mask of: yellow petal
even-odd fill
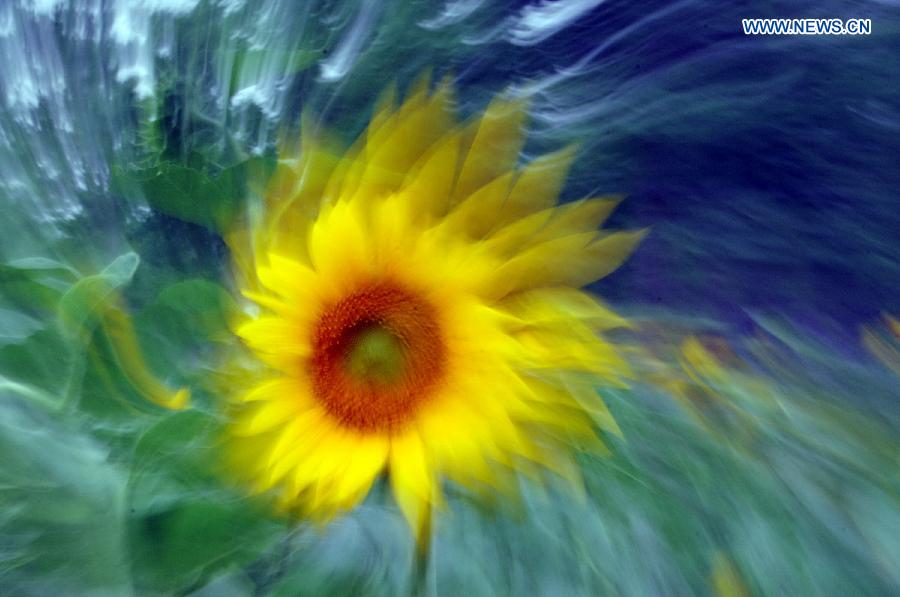
[[[532,213],[554,206],[576,152],[576,146],[570,146],[556,152],[541,157],[528,164],[516,180],[503,209],[503,221],[512,221]]]
[[[615,232],[593,241],[594,233],[580,233],[550,240],[530,248],[517,255],[501,266],[495,274],[493,284],[486,290],[489,296],[500,298],[514,291],[543,286],[565,285],[578,288],[602,278],[617,268],[631,253],[647,232],[643,230],[635,232]]]
[[[255,351],[270,353],[287,353],[294,356],[304,357],[310,354],[311,348],[308,338],[308,331],[299,327],[295,322],[281,317],[270,316],[258,318],[245,323],[237,330],[237,334]]]
[[[277,296],[263,292],[256,292],[245,290],[240,294],[258,305],[274,312],[283,317],[291,317],[299,314],[297,307],[298,302],[289,302]],[[238,314],[236,322],[231,325],[232,329],[236,329],[248,320],[247,314]]]
[[[320,288],[330,287],[334,288],[339,287],[345,281],[341,278],[351,277],[366,268],[370,255],[366,242],[370,235],[364,224],[364,216],[360,214],[358,206],[344,201],[328,207],[327,211],[322,214],[313,227],[309,239],[309,253],[315,269],[320,276],[317,283]]]
[[[380,95],[376,103],[374,111],[367,130],[367,136],[372,137],[382,128],[393,113],[395,109],[397,91],[396,84],[391,83]]]
[[[289,473],[304,465],[307,459],[323,436],[330,428],[321,409],[314,407],[299,410],[292,420],[282,430],[277,440],[272,444],[267,459],[263,459],[267,467],[269,483],[273,484],[279,482]]]
[[[427,455],[418,431],[411,430],[391,438],[390,453],[390,480],[394,496],[403,514],[418,537],[426,535],[429,531],[432,504],[435,500],[435,483]]]
[[[389,450],[389,440],[385,437],[378,435],[367,435],[349,439],[351,443],[346,465],[341,467],[336,471],[332,499],[338,504],[341,509],[349,509],[365,496],[377,476],[384,468],[387,461]]]
[[[454,196],[458,199],[466,197],[492,180],[513,169],[517,160],[523,141],[522,129],[525,118],[525,102],[521,100],[507,100],[498,98],[492,101],[479,121],[472,125],[475,132],[467,152],[455,187]]]
[[[423,413],[420,421],[422,435],[429,438],[429,447],[436,464],[442,472],[457,482],[469,485],[473,479],[488,485],[495,479],[486,459],[498,454],[498,448],[492,436],[489,424],[473,409],[453,395],[442,397],[442,404]]]
[[[440,226],[443,231],[448,234],[461,235],[473,239],[481,238],[497,225],[499,213],[508,195],[513,173],[509,172],[490,182],[461,202],[450,212]]]
[[[298,405],[290,400],[280,399],[263,402],[253,408],[251,412],[242,414],[240,420],[233,428],[233,432],[238,435],[255,435],[269,430],[277,426],[282,426],[295,418],[298,412]]]
[[[456,174],[461,142],[459,133],[449,135],[424,156],[422,166],[412,177],[404,189],[404,195],[408,200],[411,214],[421,214],[427,221],[431,218],[445,214],[450,204],[450,194]]]
[[[544,325],[569,325],[575,320],[586,323],[595,329],[603,330],[620,327],[629,327],[629,322],[601,303],[598,299],[583,291],[572,288],[560,287],[539,288],[517,293],[503,302],[504,308],[525,326]]]
[[[316,284],[316,272],[310,268],[295,260],[287,258],[276,253],[268,253],[267,258],[267,264],[258,264],[257,269],[260,282],[267,288],[285,298],[295,301],[300,297],[313,295]]]
[[[444,106],[426,100],[428,84],[427,80],[423,80],[411,96],[397,112],[396,122],[388,135],[380,136],[367,146],[370,166],[380,168],[396,173],[405,174],[414,163],[442,136],[450,129],[451,119],[444,111]]]
[[[595,231],[620,202],[616,199],[602,198],[592,198],[536,212],[499,229],[489,237],[488,245],[490,249],[502,255],[507,255],[522,251],[526,248],[556,238],[582,232]]]
[[[295,379],[287,377],[278,377],[258,384],[240,396],[241,402],[254,402],[270,400],[277,400],[287,396],[305,395],[301,384]]]

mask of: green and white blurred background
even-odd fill
[[[510,595],[900,595],[900,277],[900,7],[895,1],[758,2],[567,0],[493,1],[131,0],[0,0],[0,595]],[[623,434],[605,437],[610,454],[578,456],[587,486],[582,499],[559,487],[540,488],[522,480],[522,500],[476,505],[452,487],[424,570],[417,571],[413,539],[384,485],[377,485],[362,507],[322,529],[281,520],[222,481],[218,473],[223,361],[237,346],[226,322],[237,307],[222,230],[249,206],[275,162],[278,136],[298,129],[303,112],[349,144],[365,126],[378,92],[395,80],[402,88],[427,67],[457,81],[461,116],[476,113],[498,90],[531,96],[532,116],[523,161],[576,140],[582,145],[563,199],[606,194],[627,196],[611,225],[652,229],[630,262],[593,288],[636,324],[615,338],[635,367],[629,390],[600,388]],[[854,37],[747,37],[739,29],[746,17],[871,18],[873,35]],[[191,391],[189,409],[164,408],[182,387]]]

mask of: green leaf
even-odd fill
[[[132,530],[132,555],[135,567],[135,580],[139,587],[152,587],[157,590],[182,590],[225,568],[246,564],[259,558],[265,548],[272,543],[279,528],[259,517],[246,501],[238,500],[229,501],[188,499],[169,509],[136,520]]]
[[[0,309],[0,345],[19,342],[25,339],[44,327],[42,322],[17,311],[5,309]]]
[[[228,330],[228,322],[237,310],[237,306],[229,293],[221,286],[211,281],[202,279],[192,279],[173,284],[164,289],[158,297],[157,306],[170,310],[177,314],[177,323],[182,333],[186,332],[205,340],[226,335],[230,337]]]
[[[169,285],[157,296],[157,300],[137,314],[133,320],[146,359],[150,370],[165,374],[165,382],[179,386],[188,386],[192,388],[192,398],[199,400],[194,405],[203,404],[211,378],[208,369],[216,367],[227,351],[236,344],[228,323],[238,309],[229,293],[215,282],[199,278],[186,280]]]
[[[238,197],[233,189],[225,189],[207,175],[197,170],[171,162],[161,162],[153,174],[142,181],[142,187],[147,200],[153,208],[179,219],[218,230],[224,229],[236,214]]]
[[[151,207],[167,215],[223,233],[230,229],[241,212],[249,184],[264,182],[274,169],[274,161],[266,158],[254,157],[223,169],[214,177],[196,169],[171,160],[162,160],[155,167],[128,171],[116,169],[114,186],[118,192],[128,195],[142,194]]]
[[[11,261],[0,266],[0,285],[3,289],[3,301],[30,311],[54,308],[61,295],[77,280],[79,274],[65,265],[47,258],[35,257]]]
[[[205,486],[212,478],[211,471],[215,468],[217,455],[215,448],[219,426],[218,421],[210,415],[192,410],[178,412],[168,415],[145,432],[137,443],[131,468],[131,484],[139,483],[146,477],[158,476],[162,474],[169,477],[180,487],[185,490],[196,490]],[[140,503],[146,497],[138,492],[134,499]]]
[[[99,274],[82,278],[61,297],[58,307],[60,318],[64,325],[69,331],[77,333],[93,328],[98,322],[98,318],[113,299],[116,290],[130,281],[140,261],[136,253],[130,252],[118,257]]]
[[[228,567],[241,566],[257,558],[283,528],[258,510],[252,502],[235,496],[214,472],[219,466],[219,422],[212,416],[196,411],[184,411],[167,416],[144,434],[136,446],[129,479],[130,507],[134,517],[131,536],[138,583],[157,588],[175,589],[190,586],[206,576]]]
[[[35,257],[28,257],[10,261],[8,265],[17,269],[32,270],[57,270],[66,271],[75,276],[79,274],[69,266],[54,260],[47,258],[37,256]]]
[[[54,396],[60,395],[64,392],[73,356],[71,346],[57,327],[52,326],[37,331],[22,341],[0,346],[0,371],[7,377],[30,386],[34,386]]]
[[[125,284],[130,281],[136,270],[141,260],[135,252],[129,252],[119,256],[115,259],[105,268],[101,271],[100,276],[107,278],[114,287],[118,287]]]

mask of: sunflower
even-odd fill
[[[627,365],[600,333],[626,322],[579,288],[612,272],[633,249],[643,232],[599,233],[597,228],[616,205],[616,199],[595,198],[559,205],[556,199],[576,150],[570,146],[517,169],[526,107],[522,100],[497,98],[472,122],[458,125],[454,116],[452,84],[446,79],[433,88],[424,77],[398,108],[393,90],[384,93],[364,134],[345,152],[306,122],[298,144],[281,148],[281,158],[255,221],[229,236],[243,295],[254,303],[236,329],[251,353],[262,365],[250,373],[248,387],[236,393],[229,437],[234,470],[258,490],[273,495],[284,511],[324,521],[358,504],[384,473],[400,508],[416,533],[424,531],[447,483],[485,495],[510,488],[519,472],[539,478],[555,474],[579,483],[571,447],[602,447],[596,428],[618,431],[595,388],[621,384]]]

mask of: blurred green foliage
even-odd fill
[[[183,279],[158,287],[156,297],[145,297],[141,309],[130,307],[124,296],[142,262],[135,252],[125,252],[94,274],[84,275],[71,266],[45,258],[18,260],[2,266],[3,295],[0,304],[0,481],[0,587],[16,587],[31,594],[170,594],[188,591],[225,570],[240,569],[255,561],[283,531],[283,525],[247,502],[220,475],[220,422],[212,398],[204,389],[210,373],[206,367],[218,358],[215,348],[230,338],[228,322],[237,308],[229,292],[210,279]],[[189,385],[194,391],[193,410],[173,413],[148,402],[131,368],[136,362],[170,386]],[[110,336],[112,316],[131,325],[141,353],[141,361],[123,359],[121,342]]]

